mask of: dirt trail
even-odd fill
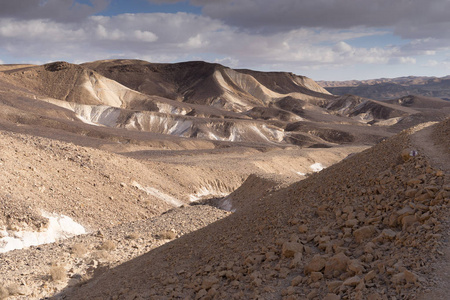
[[[429,126],[434,124],[432,123],[427,123],[420,126],[424,128],[412,136],[412,144],[437,167],[441,168],[445,173],[449,174],[450,170],[450,149],[448,144],[450,139],[448,130],[444,132],[437,130],[436,126]],[[448,299],[450,292],[450,287],[448,284],[450,281],[450,219],[449,216],[444,224],[446,225],[446,230],[444,230],[443,243],[445,243],[442,259],[434,264],[433,268],[436,272],[435,287],[432,291],[428,291],[419,296],[418,299],[423,300],[443,300]],[[446,122],[449,123],[450,119]]]
[[[424,128],[412,136],[412,142],[417,149],[423,154],[437,167],[441,168],[446,172],[450,172],[450,150],[448,147],[448,140],[450,137],[445,133],[440,136],[434,134],[436,127],[431,125],[437,124],[435,122],[431,122],[419,125],[419,128]]]

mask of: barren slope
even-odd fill
[[[287,299],[325,297],[340,297],[354,299],[381,299],[385,297],[415,298],[418,292],[433,288],[433,281],[439,285],[431,264],[441,258],[442,250],[448,246],[448,206],[450,199],[450,189],[447,170],[436,169],[424,155],[408,156],[411,148],[411,131],[407,131],[291,186],[253,201],[232,215],[196,232],[189,234],[94,278],[79,288],[66,290],[65,299],[76,299],[81,297],[126,299],[133,296],[147,299],[186,298],[248,298],[281,299],[284,295]],[[448,140],[450,121],[448,120],[427,137],[428,142],[445,145]],[[442,153],[448,160],[448,153]]]

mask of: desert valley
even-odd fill
[[[307,77],[285,72],[262,72],[197,61],[169,64],[123,59],[74,64],[59,61],[42,65],[0,65],[0,299],[371,299],[448,299],[450,277],[450,176],[450,78],[412,78],[384,79],[361,82],[317,82]]]

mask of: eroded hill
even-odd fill
[[[288,73],[266,73],[247,70],[234,70],[220,65],[201,62],[191,62],[175,64],[154,64],[142,61],[122,60],[111,60],[75,65],[62,62],[53,63],[42,66],[27,66],[9,67],[2,71],[0,79],[4,88],[2,103],[4,119],[17,123],[33,124],[109,140],[129,141],[140,144],[148,134],[142,135],[138,132],[153,133],[152,142],[170,139],[173,143],[185,148],[185,138],[194,138],[195,147],[219,147],[225,142],[240,142],[282,146],[292,144],[304,147],[321,145],[328,146],[348,143],[348,139],[326,138],[337,132],[344,136],[351,136],[352,141],[363,143],[373,143],[407,127],[398,124],[395,130],[389,130],[389,126],[394,125],[405,119],[410,119],[409,126],[428,120],[437,120],[438,116],[424,115],[420,108],[408,108],[356,97],[339,97],[331,95],[309,78]],[[319,132],[301,129],[311,126],[320,128]],[[107,129],[126,129],[128,137],[124,138],[120,131]],[[307,126],[291,126],[295,123]],[[85,125],[95,125],[100,128]]]

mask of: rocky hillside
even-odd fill
[[[235,213],[202,229],[182,237],[116,268],[106,271],[78,287],[69,289],[52,299],[77,299],[85,297],[103,299],[127,299],[135,297],[147,299],[187,298],[192,299],[256,298],[267,299],[413,299],[425,294],[425,299],[444,299],[442,292],[444,282],[439,269],[444,267],[442,259],[448,242],[450,191],[448,176],[450,120],[422,131],[409,130],[290,186],[257,198],[242,199]]]

